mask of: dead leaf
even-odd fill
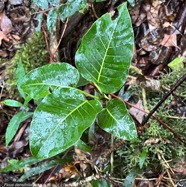
[[[159,80],[151,79],[144,76],[138,76],[136,82],[136,83],[142,87],[143,88],[149,91],[154,92],[159,92],[161,87],[161,84]]]
[[[0,50],[0,57],[7,57],[8,55],[8,53],[4,50]]]
[[[178,47],[177,44],[177,35],[176,34],[172,34],[170,35],[164,34],[164,37],[160,44],[160,45],[168,47],[174,46],[172,47]]]
[[[2,31],[6,34],[9,34],[12,30],[12,23],[10,19],[4,14],[3,15],[1,20],[1,24],[0,27]]]
[[[161,29],[154,29],[154,30],[148,33],[145,37],[141,39],[141,45],[142,49],[144,49],[146,51],[152,51],[157,49],[158,48],[158,44],[159,44],[163,37],[163,35]]]
[[[5,41],[8,42],[9,42],[9,39],[3,31],[0,31],[0,47],[3,39]]]
[[[18,41],[21,40],[20,36],[19,36],[15,34],[11,34],[11,35],[14,39]]]
[[[129,111],[130,111],[130,114],[134,116],[137,121],[141,124],[142,121],[145,114],[145,113],[137,109],[137,108],[142,109],[143,109],[142,101],[140,99],[136,105],[134,105],[138,108],[131,107]]]
[[[80,174],[78,170],[75,166],[74,164],[70,163],[65,163],[67,164],[63,164],[65,165],[57,171],[56,170],[55,174],[51,175],[52,176],[48,178],[47,182],[59,182],[63,180],[64,178],[65,180],[66,181],[67,181],[72,178],[76,178],[76,177],[80,176]]]
[[[22,140],[21,141],[15,142],[10,145],[8,149],[10,155],[14,157],[14,158],[19,154],[22,152],[23,152],[24,148],[24,147],[28,145],[28,141]]]

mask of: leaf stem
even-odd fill
[[[76,88],[78,91],[85,95],[95,99],[100,100],[99,97],[93,95],[81,90]]]
[[[95,82],[94,85],[98,90],[101,94],[103,94],[101,90],[97,84]]]

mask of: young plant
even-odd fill
[[[23,79],[19,88],[24,95],[35,100],[42,99],[34,112],[30,128],[30,149],[33,156],[40,160],[49,158],[63,152],[70,147],[76,144],[80,139],[84,131],[92,125],[97,119],[97,123],[101,128],[117,137],[127,140],[133,140],[137,138],[137,134],[134,122],[130,116],[124,103],[117,99],[113,99],[106,95],[119,91],[126,80],[133,52],[133,47],[134,39],[132,26],[126,3],[124,3],[118,7],[118,16],[113,20],[110,14],[107,13],[97,20],[83,37],[79,48],[76,53],[75,58],[77,69],[69,64],[64,62],[51,64],[40,67],[29,72]],[[96,89],[96,95],[89,94],[77,88],[76,87],[79,81],[80,74],[85,79],[95,85]],[[102,107],[102,99],[106,102],[106,106]],[[86,96],[93,99],[87,100]]]

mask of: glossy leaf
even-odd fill
[[[38,13],[36,17],[37,21],[37,24],[38,22],[37,27],[35,27],[36,32],[40,32],[41,30],[41,26],[43,18],[43,13],[39,13],[39,15]]]
[[[49,32],[51,33],[52,32],[57,20],[58,15],[56,9],[52,9],[48,12],[47,19],[47,27]]]
[[[9,99],[5,99],[7,100],[2,101],[2,104],[13,107],[21,107],[22,105],[23,104],[15,100]]]
[[[33,113],[29,112],[19,111],[21,112],[19,112],[12,117],[10,121],[6,130],[5,138],[6,140],[6,146],[8,146],[8,145],[12,139],[15,135],[19,127],[20,123],[24,121],[30,117],[31,117]]]
[[[47,9],[48,7],[48,1],[44,0],[32,0],[34,3],[42,9]]]
[[[60,16],[61,20],[64,22],[66,19],[67,18],[71,16],[76,12],[80,10],[83,4],[84,5],[86,2],[86,0],[68,0],[67,3],[66,3],[62,6],[59,8]]]
[[[85,129],[87,129],[94,121],[98,112],[101,110],[101,105],[99,101],[95,100],[89,101],[84,99],[83,93],[82,95],[79,90],[74,88],[63,88],[55,90],[52,94],[45,97],[39,105],[35,111],[31,125],[30,132],[30,145],[32,154],[36,157],[40,157],[45,158],[53,156],[58,154],[64,151],[68,148],[76,143],[80,138]]]
[[[126,3],[124,3],[118,7],[119,15],[113,21],[110,14],[108,13],[104,15],[95,22],[89,30],[84,36],[82,40],[81,44],[75,56],[76,65],[79,71],[84,78],[98,85],[102,92],[106,93],[110,93],[118,91],[126,80],[127,77],[131,59],[133,54],[133,47],[134,39],[131,21],[127,8]]]
[[[79,80],[79,75],[78,71],[74,67],[69,64],[65,63],[55,63],[47,65],[35,69],[30,72],[25,76],[21,87],[25,93],[27,93],[31,98],[38,99],[44,97],[50,93],[48,88],[53,88],[67,86],[75,86]]]
[[[98,116],[98,124],[101,128],[119,138],[127,140],[132,140],[137,138],[137,133],[135,125],[130,115],[129,114],[125,105],[123,102],[117,99],[113,99],[108,102],[106,107]]]
[[[60,4],[60,0],[49,0],[48,2],[53,6],[58,6]]]

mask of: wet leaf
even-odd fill
[[[60,4],[60,0],[50,0],[48,1],[52,6],[56,6]]]
[[[112,20],[111,15],[108,13],[104,15],[95,22],[90,29],[84,36],[82,40],[81,44],[75,56],[76,65],[79,71],[84,78],[98,85],[102,92],[109,93],[118,91],[126,80],[128,74],[128,70],[130,66],[130,62],[133,54],[133,47],[134,39],[132,27],[130,17],[127,8],[126,3],[125,3],[118,7],[119,14],[118,17]]]
[[[49,32],[51,33],[52,32],[57,20],[57,16],[58,16],[56,9],[52,9],[48,12],[47,19],[47,27]]]
[[[66,3],[62,6],[59,8],[60,16],[61,20],[64,22],[66,19],[67,18],[73,15],[73,14],[81,9],[82,5],[86,3],[86,0],[75,0],[77,1],[72,0],[68,0],[67,3]]]
[[[93,100],[91,101],[85,100],[83,94],[80,93],[80,91],[74,88],[62,88],[56,90],[51,94],[45,97],[39,105],[34,113],[33,119],[31,124],[30,133],[30,145],[32,154],[36,157],[40,157],[45,158],[53,156],[60,153],[64,151],[68,148],[76,143],[80,138],[85,129],[87,129],[94,121],[97,114],[101,109],[101,105],[99,101]]]
[[[101,128],[119,138],[127,140],[132,140],[137,138],[137,133],[135,125],[130,115],[129,114],[125,105],[123,102],[117,99],[113,99],[108,102],[106,107],[98,116],[98,124]]]
[[[79,79],[79,74],[77,70],[72,66],[70,64],[64,63],[55,63],[47,65],[35,69],[30,72],[25,76],[21,87],[25,93],[26,93],[32,97],[30,98],[38,99],[44,97],[50,93],[48,88],[52,88],[68,86],[75,86],[77,83]]]
[[[8,146],[8,145],[12,139],[15,135],[19,127],[20,123],[24,121],[33,115],[33,114],[34,113],[21,111],[19,112],[13,116],[13,117],[10,121],[6,130],[5,138],[6,140],[6,146]]]
[[[48,1],[44,0],[34,0],[32,1],[42,9],[47,9],[48,7]]]
[[[9,99],[5,99],[7,100],[2,101],[2,104],[13,107],[21,107],[22,105],[23,104],[15,100]]]

